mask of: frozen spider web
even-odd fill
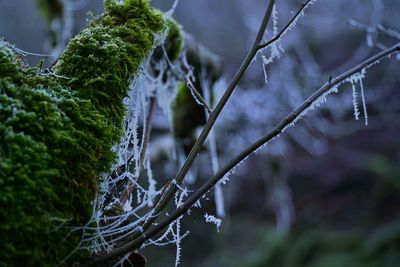
[[[85,226],[73,228],[71,232],[78,231],[82,233],[80,242],[75,250],[70,253],[69,257],[78,250],[87,250],[94,254],[109,252],[127,242],[128,238],[140,233],[144,230],[141,226],[154,216],[153,208],[162,191],[157,189],[157,183],[153,176],[150,159],[146,147],[146,120],[149,113],[150,101],[156,101],[168,119],[171,125],[172,117],[171,107],[177,93],[178,86],[183,76],[178,74],[185,73],[181,59],[171,63],[167,56],[164,52],[162,58],[155,63],[150,54],[141,64],[137,74],[130,84],[128,94],[123,101],[126,108],[126,117],[123,123],[124,134],[118,143],[112,148],[117,157],[110,173],[102,173],[96,196],[93,202],[92,216]],[[167,229],[163,238],[146,244],[159,245],[163,243],[174,243],[177,247],[177,264],[179,263],[180,247],[180,240],[188,234],[181,234],[179,219]],[[156,40],[153,50],[157,47],[161,47],[166,37],[167,32],[162,32],[156,36]],[[128,252],[115,266],[122,266],[129,256]],[[181,203],[186,195],[184,191],[178,197],[177,204]],[[172,233],[173,238],[166,242],[166,237]]]

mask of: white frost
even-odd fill
[[[358,94],[356,90],[356,88],[354,82],[351,82],[352,90],[352,101],[354,113],[355,120],[359,120],[359,117],[360,113],[358,107]]]
[[[361,71],[354,74],[348,78],[347,77],[346,81],[351,83],[352,89],[353,102],[352,100],[353,106],[355,119],[358,120],[359,118],[360,113],[358,107],[358,93],[355,84],[358,83],[360,84],[360,88],[361,100],[363,108],[364,117],[366,127],[368,124],[368,116],[366,102],[365,98],[363,82],[362,80],[365,78],[366,68],[365,68],[361,70]]]
[[[208,146],[210,154],[213,173],[214,175],[218,172],[219,168],[219,161],[217,149],[217,145],[215,132],[215,128],[212,128],[209,134],[208,141]],[[225,205],[223,192],[221,184],[217,183],[214,188],[215,198],[216,211],[218,216],[223,217],[225,216]],[[207,104],[212,108],[211,98],[210,91],[211,91],[209,83],[205,76],[204,66],[202,69],[201,85],[203,92],[204,98]],[[208,120],[209,116],[208,113],[205,109],[205,115]]]
[[[211,223],[215,224],[216,228],[217,226],[217,230],[219,233],[219,229],[221,225],[222,220],[212,215],[210,215],[206,213],[204,216],[205,219],[207,223]]]

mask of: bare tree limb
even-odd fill
[[[344,73],[334,78],[330,77],[328,82],[321,87],[297,108],[287,116],[270,131],[244,150],[221,169],[219,170],[217,174],[188,198],[182,205],[177,208],[171,216],[165,219],[152,229],[150,231],[142,233],[138,238],[124,245],[105,255],[96,258],[86,266],[95,266],[107,262],[135,249],[138,249],[145,241],[159,233],[170,224],[180,217],[185,213],[205,194],[229,172],[233,168],[252,153],[282,133],[283,130],[297,119],[300,115],[304,111],[312,105],[322,96],[335,86],[336,86],[343,82],[348,78],[366,68],[370,67],[378,61],[393,54],[400,52],[400,43],[399,43],[371,57]]]
[[[155,227],[146,233],[142,234],[141,237],[133,241],[118,249],[126,252],[139,247],[144,241],[152,237],[160,232],[171,223],[173,222],[185,213],[199,200],[232,169],[238,164],[245,159],[252,153],[262,146],[266,144],[283,132],[284,129],[292,123],[308,108],[333,87],[338,85],[345,81],[346,79],[362,70],[371,66],[380,60],[393,54],[400,52],[400,43],[399,43],[371,57],[344,73],[332,79],[321,87],[297,108],[287,116],[270,131],[244,150],[221,169],[206,183],[194,193],[166,219],[161,222]]]
[[[142,233],[138,238],[116,249],[108,254],[96,258],[88,264],[82,266],[95,266],[107,262],[135,249],[138,249],[145,241],[159,233],[170,224],[183,215],[232,169],[238,164],[245,159],[252,153],[262,146],[266,144],[283,132],[284,129],[292,123],[306,110],[322,96],[335,86],[339,85],[351,76],[375,64],[380,60],[393,54],[400,52],[400,43],[397,44],[371,57],[344,73],[336,77],[337,78],[330,77],[328,82],[321,87],[298,107],[288,115],[269,132],[263,136],[243,151],[222,168],[218,171],[219,172],[188,198],[182,205],[177,208],[171,216],[165,219],[152,229],[150,231]]]
[[[132,250],[140,247],[146,239],[156,234],[166,227],[170,223],[179,217],[169,217],[159,224],[147,234],[145,233],[151,226],[168,204],[182,183],[186,175],[198,154],[217,118],[250,65],[259,50],[266,47],[279,39],[290,27],[294,23],[295,23],[304,10],[313,0],[309,0],[304,3],[295,15],[283,29],[267,43],[261,44],[267,26],[272,14],[273,7],[275,4],[275,0],[270,0],[267,7],[257,35],[253,45],[236,74],[218,103],[215,108],[211,113],[204,127],[182,167],[173,180],[175,183],[169,183],[164,194],[160,198],[153,211],[153,216],[141,226],[143,233],[137,232],[130,237],[130,241],[122,245],[106,255],[102,255],[96,258],[85,266],[96,266],[100,264],[108,262]],[[226,173],[238,163],[234,162],[243,154],[241,154],[218,173],[206,184],[173,213],[182,215],[186,211],[198,200],[191,202],[199,194],[201,196],[217,183],[223,176],[219,177],[222,172]],[[200,194],[205,188],[209,188],[206,191]]]
[[[206,108],[207,113],[211,113],[212,111],[208,104],[207,103],[195,87],[192,81],[191,81],[189,77],[187,80],[187,86],[188,88],[191,92],[196,97],[199,102],[200,105],[204,106],[205,110]]]
[[[280,39],[290,28],[297,20],[312,1],[310,0],[306,1],[283,29],[268,42],[261,43],[263,37],[271,15],[275,0],[270,0],[256,38],[253,45],[238,71],[229,85],[221,99],[211,113],[200,135],[183,165],[160,199],[153,212],[153,216],[142,226],[143,233],[138,233],[131,236],[131,241],[115,249],[108,254],[99,256],[85,266],[97,266],[115,259],[124,254],[140,247],[145,241],[159,233],[166,227],[180,217],[229,172],[233,168],[239,163],[260,147],[282,133],[284,129],[292,123],[306,110],[333,87],[338,85],[351,76],[372,65],[377,61],[400,51],[400,43],[377,54],[364,61],[355,67],[335,78],[332,78],[305,101],[295,110],[288,115],[268,133],[247,148],[225,166],[213,177],[187,199],[184,204],[178,207],[171,216],[165,219],[151,229],[148,230],[168,204],[178,189],[200,150],[219,115],[225,105],[250,65],[259,50],[265,48]]]
[[[263,44],[261,42],[272,14],[273,7],[275,4],[275,0],[270,0],[266,9],[263,19],[252,47],[249,52],[238,71],[231,82],[210,116],[183,165],[175,177],[174,180],[177,185],[181,185],[186,175],[193,163],[206,139],[210,131],[226,103],[242,78],[250,65],[256,56],[258,51],[270,45],[279,39],[298,19],[304,11],[314,0],[308,0],[302,4],[298,11],[281,31],[269,41]],[[161,198],[154,211],[155,216],[152,217],[146,222],[142,226],[143,231],[146,231],[153,223],[161,212],[168,204],[178,189],[172,182],[171,185]],[[132,235],[133,239],[137,238],[139,235]]]
[[[370,60],[374,61],[397,51],[398,47],[389,53],[383,53],[389,51],[387,50],[365,61],[358,66],[330,81],[322,87],[293,112],[290,114],[269,133],[250,146],[230,162],[195,193],[181,206],[170,216],[146,233],[170,201],[178,189],[205,141],[210,131],[223,108],[245,73],[252,62],[258,51],[272,44],[281,38],[295,23],[307,7],[311,4],[313,0],[306,1],[282,30],[275,36],[266,43],[261,43],[263,37],[270,18],[271,18],[273,6],[275,5],[275,0],[271,0],[268,5],[257,35],[253,45],[238,71],[208,119],[200,135],[183,165],[171,183],[166,187],[165,192],[159,199],[153,212],[154,215],[141,226],[142,233],[138,232],[132,235],[129,242],[125,243],[108,254],[99,256],[85,266],[94,266],[108,262],[128,252],[138,248],[148,239],[160,232],[167,226],[182,215],[199,199],[232,169],[232,168],[262,145],[268,142],[281,133],[283,129],[295,120],[302,112],[313,104],[316,99],[317,99],[335,85],[339,84],[345,79],[369,65]]]
[[[174,213],[148,232],[143,234],[139,239],[134,241],[130,244],[132,248],[137,248],[137,245],[141,244],[146,240],[152,237],[161,231],[171,223],[184,214],[216,184],[232,169],[243,160],[247,158],[252,153],[262,146],[266,144],[279,135],[288,126],[292,123],[308,108],[320,97],[326,93],[335,86],[339,85],[351,76],[373,65],[378,61],[384,58],[400,52],[400,43],[399,43],[369,58],[358,65],[326,83],[315,92],[297,108],[276,125],[271,131],[263,136],[243,151],[217,172],[218,173],[194,193],[180,206],[176,209]]]

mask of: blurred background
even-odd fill
[[[182,242],[181,266],[319,266],[400,266],[400,56],[383,60],[368,70],[363,83],[368,113],[368,125],[366,126],[361,102],[359,102],[360,120],[354,119],[352,89],[350,82],[340,85],[338,94],[330,95],[318,109],[311,111],[293,127],[251,156],[231,174],[229,182],[222,187],[225,206],[222,224],[218,232],[213,224],[204,222],[204,214],[223,215],[216,210],[212,191],[203,201],[201,209],[194,208],[190,216],[184,218],[182,228],[191,232]],[[369,0],[335,1],[319,0],[307,9],[295,28],[282,38],[280,56],[264,70],[261,54],[253,63],[218,120],[215,132],[219,165],[223,166],[226,162],[268,131],[324,83],[381,50],[400,42],[400,0]],[[173,16],[194,39],[219,56],[224,66],[224,76],[213,85],[214,95],[218,98],[240,65],[252,44],[268,1],[254,0],[181,0]],[[0,36],[25,52],[27,62],[34,65],[43,59],[48,66],[57,58],[69,39],[80,31],[90,18],[102,12],[102,1],[65,1],[68,5],[58,6],[57,1],[43,9],[45,0],[0,0]],[[175,266],[175,249],[173,245],[165,247],[148,247],[143,250],[150,267]],[[205,148],[192,170],[187,187],[194,190],[212,175],[210,154]],[[279,30],[285,25],[301,5],[301,0],[282,0],[277,3]],[[178,166],[166,158],[155,156],[153,162],[155,177],[173,177]],[[152,144],[164,147],[170,143],[162,133],[168,126],[162,114],[158,112]],[[151,4],[167,12],[173,4],[172,0],[153,0]],[[272,27],[268,27],[266,39],[272,37]],[[271,51],[265,50],[262,55],[269,57]],[[354,84],[359,93],[361,84]],[[166,181],[159,178],[159,186]]]

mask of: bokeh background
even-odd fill
[[[201,209],[193,209],[191,215],[185,217],[182,228],[191,232],[182,242],[181,266],[380,266],[400,266],[400,71],[400,56],[383,60],[369,69],[363,82],[369,119],[366,127],[360,102],[360,120],[354,118],[350,82],[340,86],[338,94],[331,95],[317,110],[311,111],[293,127],[241,164],[230,177],[229,183],[223,187],[226,213],[219,231],[211,224],[205,222],[204,213],[216,214],[212,191],[204,201]],[[294,30],[285,35],[280,44],[284,51],[267,69],[268,83],[266,83],[260,55],[248,71],[217,123],[216,136],[220,166],[269,130],[332,76],[336,76],[375,53],[400,41],[400,1],[394,0],[319,0],[307,10]],[[224,77],[215,85],[214,92],[217,98],[232,77],[252,44],[267,3],[260,0],[181,0],[173,15],[185,31],[220,57],[224,67]],[[26,61],[33,65],[44,59],[49,66],[70,36],[78,33],[92,16],[102,12],[102,1],[73,1],[73,7],[68,14],[68,30],[60,37],[65,25],[54,20],[56,14],[40,11],[37,0],[0,1],[0,35],[26,52],[53,56],[26,55]],[[142,252],[148,258],[148,266],[175,266],[175,246],[149,247]],[[209,153],[205,148],[191,173],[190,189],[195,189],[212,175]],[[300,6],[303,1],[283,0],[278,2],[278,25],[281,29]],[[158,157],[153,164],[160,185],[176,172],[176,163]],[[153,0],[152,4],[166,12],[174,4],[172,0]],[[161,131],[168,126],[160,113],[154,129]],[[166,137],[159,134],[154,136],[153,144],[160,144]],[[271,26],[265,36],[271,37]],[[55,38],[59,47],[53,48]]]

